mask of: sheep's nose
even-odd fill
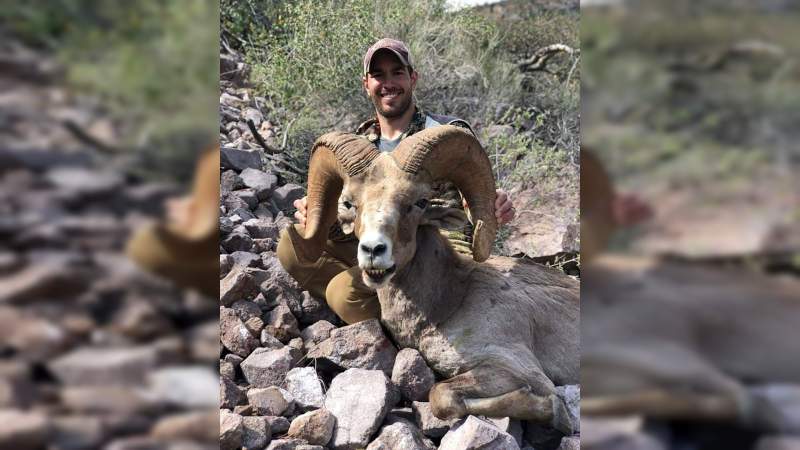
[[[387,247],[385,244],[379,243],[373,246],[362,243],[360,246],[361,251],[367,253],[373,257],[376,257],[381,255],[385,252]]]

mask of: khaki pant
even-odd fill
[[[355,237],[327,241],[321,257],[316,262],[308,264],[300,262],[297,256],[290,236],[287,230],[283,230],[280,235],[277,251],[278,259],[286,271],[295,278],[302,288],[319,298],[324,298],[332,310],[346,323],[351,324],[372,318],[380,318],[380,307],[376,292],[365,285],[361,280],[361,271],[358,267],[356,258],[358,241]],[[304,228],[300,225],[293,225],[300,235],[304,235]]]

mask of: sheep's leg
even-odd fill
[[[651,389],[622,394],[585,398],[581,402],[581,411],[588,415],[609,415],[616,416],[638,414],[656,418],[677,418],[695,420],[728,421],[737,419],[739,415],[739,402],[736,397],[720,393],[714,394],[707,394],[672,391],[665,389]]]
[[[461,417],[469,414],[496,417],[509,417],[549,424],[562,431],[571,434],[578,426],[570,419],[563,401],[555,393],[555,389],[551,381],[543,374],[537,374],[533,386],[520,381],[518,377],[496,367],[489,368],[480,367],[436,384],[429,393],[433,414],[442,419]]]

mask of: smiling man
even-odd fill
[[[392,151],[403,139],[424,129],[446,124],[462,127],[474,133],[467,122],[457,118],[426,113],[415,103],[414,92],[419,76],[413,67],[409,50],[403,42],[385,37],[367,49],[363,62],[363,86],[375,109],[376,116],[360,125],[356,132],[375,144],[380,151]],[[333,227],[321,257],[312,264],[303,263],[297,256],[289,234],[285,229],[281,234],[277,251],[281,264],[300,284],[314,296],[325,299],[333,311],[349,324],[380,316],[380,308],[375,291],[364,284],[357,259],[358,240],[350,230],[344,230],[338,225]],[[465,211],[468,205],[463,201],[460,193],[449,181],[433,186],[434,194],[427,208],[436,212],[442,232],[460,253],[470,254],[472,227]],[[495,208],[498,225],[513,220],[515,209],[506,192],[498,189]],[[295,201],[297,229],[303,236],[306,217],[306,198]],[[340,217],[348,214],[352,206],[343,201],[339,206]]]

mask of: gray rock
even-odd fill
[[[290,423],[286,417],[280,416],[268,416],[264,418],[267,420],[268,424],[269,423],[272,435],[281,435],[287,432],[290,426]]]
[[[297,450],[301,448],[301,446],[306,446],[306,442],[302,440],[298,439],[278,439],[270,442],[270,443],[266,450]]]
[[[0,306],[0,340],[3,348],[17,352],[25,359],[29,361],[44,361],[61,353],[69,344],[69,336],[67,332],[52,321],[41,318],[36,315],[18,308]]]
[[[213,450],[222,446],[214,446],[192,441],[180,441],[172,442],[148,436],[135,436],[115,439],[103,448],[105,450]]]
[[[752,425],[765,431],[777,432],[791,434],[800,434],[800,385],[790,384],[771,384],[750,388],[748,392],[750,396],[751,410],[749,421]]]
[[[254,189],[258,197],[262,201],[269,198],[270,194],[276,187],[279,179],[274,174],[248,168],[241,172],[240,176],[244,184],[248,187]]]
[[[150,432],[151,436],[168,441],[191,441],[214,442],[220,437],[217,427],[218,427],[219,415],[215,410],[206,410],[183,412],[167,415],[160,418],[153,426]]]
[[[395,347],[385,335],[377,319],[371,319],[333,330],[329,339],[320,343],[307,354],[307,358],[323,358],[341,367],[346,368],[379,369],[383,371],[387,376],[391,375],[397,351]]]
[[[556,392],[559,398],[561,398],[565,404],[569,422],[574,433],[580,433],[580,385],[556,386]],[[797,405],[800,406],[800,401]],[[800,409],[797,411],[800,414]],[[800,415],[797,418],[800,419]]]
[[[321,342],[329,338],[332,330],[336,328],[333,324],[325,320],[320,320],[307,327],[301,331],[301,337],[304,342],[304,351],[308,352],[315,346]]]
[[[292,438],[302,439],[313,445],[327,445],[331,438],[334,430],[335,419],[331,412],[324,409],[318,409],[298,416],[292,421],[287,435]]]
[[[251,237],[255,239],[264,239],[269,238],[277,241],[279,237],[279,228],[273,223],[272,219],[254,218],[243,223],[243,225]]]
[[[96,416],[80,415],[82,416],[66,416],[56,417],[52,419],[51,435],[49,442],[53,447],[62,450],[80,450],[98,448],[108,436],[108,428],[104,422],[100,417]]]
[[[230,255],[224,254],[219,255],[220,273],[220,279],[224,278],[230,271],[233,266],[234,262],[233,257],[232,259]]]
[[[231,305],[230,308],[235,311],[237,315],[241,320],[246,321],[252,318],[256,318],[262,315],[261,307],[252,301],[248,300],[238,300]]]
[[[252,298],[257,293],[257,287],[254,282],[252,275],[246,271],[241,267],[234,267],[220,282],[220,303],[224,306],[229,306],[239,300]]]
[[[220,371],[220,375],[221,379],[234,380],[236,376],[236,367],[230,362],[224,360],[220,360],[219,363]]]
[[[262,347],[270,349],[278,349],[284,347],[284,344],[281,342],[266,330],[262,330],[260,334],[260,339]]]
[[[220,378],[220,406],[229,409],[233,409],[242,402],[245,396],[244,391],[233,382],[232,379],[222,375]]]
[[[249,252],[236,251],[228,255],[232,260],[233,264],[238,266],[245,267],[259,267],[261,264],[261,257],[257,254]]]
[[[252,353],[259,345],[259,341],[250,332],[234,310],[230,308],[220,307],[220,338],[222,343],[228,350],[237,355],[242,357],[246,357]]]
[[[81,168],[56,168],[47,172],[44,178],[63,194],[74,195],[81,197],[95,197],[112,195],[119,191],[124,182],[122,176],[118,173],[110,171],[99,171],[95,169]]]
[[[221,167],[224,169],[232,169],[240,172],[248,168],[260,170],[262,167],[261,156],[259,151],[242,150],[229,147],[221,147]]]
[[[283,305],[279,305],[269,312],[266,318],[265,330],[283,343],[287,343],[292,339],[300,336],[299,325],[295,317],[287,306]]]
[[[489,422],[479,419],[474,416],[468,416],[465,420],[456,425],[443,437],[438,450],[519,450],[519,446],[511,435],[500,430],[495,426]]]
[[[279,349],[269,349],[259,348],[254,351],[242,362],[241,367],[246,380],[250,383],[252,387],[260,387],[281,386],[287,374],[297,362],[290,348],[284,347]]]
[[[580,438],[576,436],[569,436],[562,439],[560,444],[557,450],[580,450],[581,446],[580,445]]]
[[[226,170],[221,173],[220,187],[222,196],[236,190],[244,188],[245,186],[243,179],[236,172],[232,170]],[[247,170],[254,170],[252,169],[244,169]]]
[[[245,326],[250,332],[253,336],[260,336],[261,332],[264,328],[264,324],[263,320],[259,317],[251,317],[244,322]]]
[[[243,432],[243,424],[242,417],[227,410],[220,410],[219,419],[220,424],[219,428],[220,450],[237,450],[242,446]]]
[[[252,388],[247,391],[247,395],[248,403],[255,408],[256,412],[260,415],[276,416],[281,415],[288,415],[293,406],[294,400],[291,394],[285,390],[275,386],[271,386],[266,388]]]
[[[48,439],[48,432],[50,425],[46,416],[37,412],[27,412],[16,410],[0,410],[0,448],[6,449],[33,450],[42,448]]]
[[[337,317],[324,300],[316,298],[306,291],[305,290],[302,294],[301,306],[302,312],[301,320],[300,321],[301,325],[308,325],[320,321],[337,322]]]
[[[247,188],[239,190],[233,192],[233,195],[235,195],[245,202],[247,206],[250,210],[254,210],[258,205],[258,199],[255,190]]]
[[[233,412],[242,416],[251,416],[255,413],[255,409],[250,405],[249,404],[246,404],[242,405],[238,405],[234,407]]]
[[[436,450],[435,446],[423,436],[420,430],[410,423],[402,421],[398,421],[382,428],[378,436],[369,445],[366,450]]]
[[[265,417],[261,416],[250,416],[248,417],[243,417],[243,436],[242,443],[244,448],[251,449],[262,449],[271,441],[271,431],[269,423]]]
[[[388,412],[398,400],[390,381],[382,371],[353,368],[347,370],[334,378],[328,391],[325,402],[325,408],[332,413],[336,420],[333,438],[329,446],[335,450],[363,448],[369,443],[369,438],[375,433]]]
[[[800,449],[800,436],[769,436],[760,438],[754,448],[756,450],[795,450]]]
[[[213,408],[219,406],[220,400],[217,392],[218,375],[207,366],[175,366],[161,368],[150,373],[148,377],[150,392],[157,398],[169,405],[185,409],[204,408]]]
[[[295,450],[326,450],[327,447],[316,445],[302,444],[304,445],[298,445]]]
[[[510,417],[496,418],[489,417],[487,420],[494,424],[498,429],[511,435],[519,446],[523,446],[523,438],[524,430],[520,420],[512,419]]]
[[[286,388],[293,397],[297,406],[303,410],[322,407],[325,400],[325,395],[323,391],[322,384],[313,367],[298,367],[289,371],[286,376]]]
[[[251,251],[254,247],[253,239],[249,235],[240,233],[233,232],[222,239],[221,244],[226,251],[230,253],[237,251]]]
[[[232,216],[241,210],[250,211],[251,206],[247,201],[236,193],[240,191],[234,191],[221,197],[220,202],[221,206],[223,206],[227,212],[229,216]],[[244,219],[241,216],[240,219]]]
[[[148,414],[164,408],[162,404],[158,404],[158,399],[153,399],[144,391],[140,389],[133,389],[129,386],[109,386],[99,385],[97,386],[88,386],[66,387],[60,389],[59,396],[60,404],[64,406],[65,410],[80,414],[102,414],[108,416],[119,416],[130,417],[137,414]]]
[[[292,210],[294,208],[293,203],[296,200],[300,199],[305,196],[305,190],[301,186],[294,184],[288,183],[272,191],[271,199],[275,202],[279,210],[286,211]]]
[[[29,365],[18,361],[0,361],[0,409],[7,408],[26,408],[34,401],[35,387],[31,380],[32,374]]]
[[[433,372],[427,365],[418,350],[410,348],[400,350],[396,357],[391,377],[392,381],[398,388],[403,397],[411,401],[427,401],[429,392],[435,381],[435,377]]]
[[[158,349],[154,346],[135,347],[103,348],[85,347],[79,348],[51,362],[48,367],[53,374],[64,384],[74,386],[105,385],[144,385],[146,374],[153,370],[159,358]]]
[[[419,424],[424,435],[433,438],[439,438],[445,435],[450,429],[454,425],[458,422],[458,419],[443,420],[436,417],[432,412],[431,406],[429,402],[415,402],[412,403],[412,408],[414,412],[416,423]]]

